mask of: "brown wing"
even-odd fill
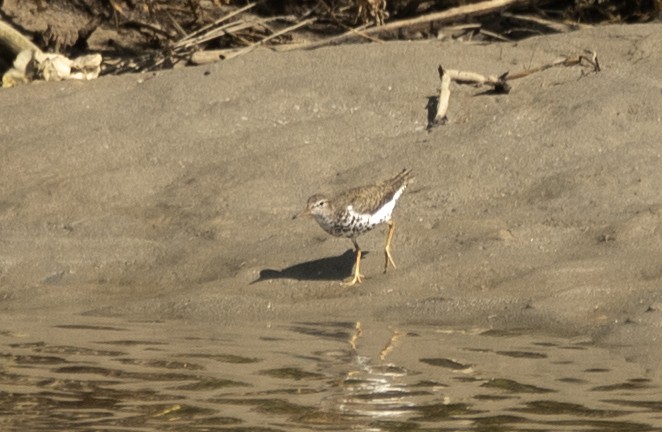
[[[376,184],[354,188],[347,191],[338,196],[335,200],[339,206],[338,210],[345,208],[351,204],[355,211],[362,213],[373,213],[393,198],[397,191],[406,186],[411,176],[411,170],[405,169],[394,177]]]

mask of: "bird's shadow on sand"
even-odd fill
[[[355,261],[355,253],[353,249],[348,249],[346,252],[338,256],[323,258],[296,264],[281,270],[269,269],[261,270],[259,278],[250,283],[252,284],[273,279],[315,280],[327,280],[340,281],[352,275],[353,266]],[[363,252],[363,256],[367,255],[367,252]]]

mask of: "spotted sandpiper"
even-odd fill
[[[385,259],[384,272],[386,272],[389,262],[395,268],[395,264],[391,255],[390,246],[395,228],[395,224],[392,219],[392,214],[397,201],[405,190],[410,179],[410,170],[405,169],[392,178],[375,184],[357,187],[350,189],[330,198],[320,194],[313,195],[309,198],[306,207],[300,215],[312,215],[321,227],[328,233],[334,236],[350,238],[354,246],[356,255],[353,277],[342,284],[350,286],[362,282],[364,276],[360,272],[360,264],[362,252],[357,242],[357,237],[369,231],[379,224],[388,223],[388,228],[385,249]]]

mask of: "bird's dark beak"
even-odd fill
[[[304,210],[294,215],[293,216],[292,218],[293,220],[301,217],[310,215],[310,212],[308,208],[305,208]]]

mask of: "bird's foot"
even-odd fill
[[[394,269],[396,269],[397,268],[393,259],[390,252],[390,248],[386,248],[385,251],[385,258],[384,273],[386,273],[388,268],[389,263],[391,264]]]
[[[365,276],[357,272],[355,272],[353,276],[353,277],[345,279],[341,284],[341,285],[346,287],[351,286],[362,283]]]

